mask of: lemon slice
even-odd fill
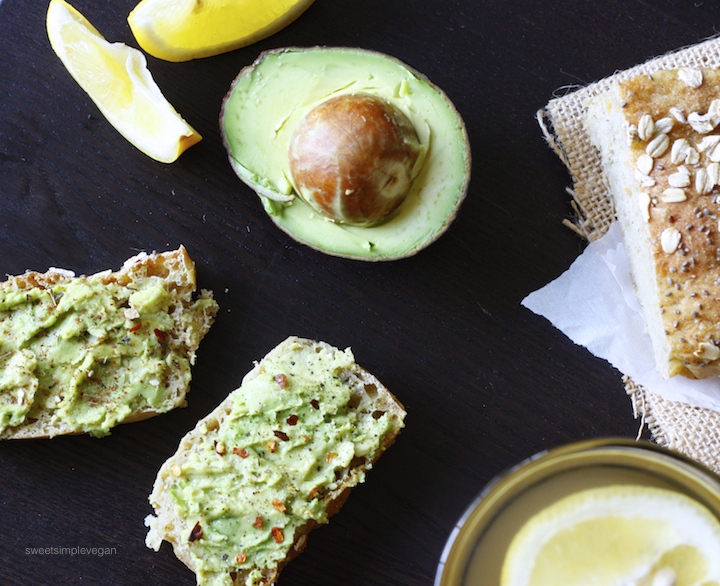
[[[513,539],[503,564],[501,586],[720,586],[720,522],[706,508],[690,498],[674,491],[650,487],[618,485],[582,491],[560,500],[531,518]]]
[[[177,159],[181,153],[201,139],[200,135],[183,120],[163,95],[148,70],[145,56],[138,50],[121,43],[109,43],[86,18],[63,0],[51,0],[47,14],[47,31],[51,46],[71,75],[94,102],[105,117],[126,139],[144,153],[161,162],[169,163]]]
[[[142,0],[128,16],[129,25],[140,47],[152,56],[169,61],[177,62],[215,55],[243,47],[267,37],[285,27],[298,17],[312,4],[313,0]]]

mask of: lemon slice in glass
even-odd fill
[[[631,485],[618,485],[581,491],[558,501],[531,518],[513,539],[503,565],[501,586],[720,586],[720,522],[709,510],[691,498],[671,490]]]
[[[271,35],[288,25],[305,11],[314,0],[143,0],[129,14],[128,23],[140,47],[149,54],[160,59],[176,62],[220,54],[254,43]]]
[[[200,135],[184,121],[163,95],[148,70],[145,56],[138,50],[123,44],[108,42],[83,15],[63,0],[51,0],[48,8],[46,25],[51,46],[71,75],[88,95],[111,124],[133,145],[152,158],[167,164],[177,159],[181,153],[201,139]]]

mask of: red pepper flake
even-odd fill
[[[276,498],[273,498],[271,502],[272,505],[277,511],[282,513],[286,511],[286,505],[280,500]]]
[[[271,440],[267,442],[266,446],[268,450],[272,453],[274,453],[277,449],[277,441],[273,440]]]
[[[287,376],[281,373],[274,376],[274,381],[279,385],[281,389],[283,389],[287,388],[287,381],[288,383]]]
[[[98,385],[102,388],[104,389],[105,385],[101,379],[96,377],[93,375],[93,371],[89,371],[87,374],[87,380]]]
[[[249,454],[248,450],[244,448],[234,447],[232,451],[233,453],[234,454],[239,456],[242,458],[247,458]]]
[[[254,528],[262,530],[264,526],[264,524],[263,520],[261,516],[257,516],[256,519],[252,525]]]
[[[318,491],[318,487],[313,487],[308,494],[308,498],[309,500],[313,500],[315,497]]]
[[[297,414],[291,414],[286,420],[287,424],[291,426],[295,426],[298,422],[299,418]]]
[[[128,330],[131,333],[133,333],[137,331],[142,327],[142,323],[138,323],[134,325]]]
[[[312,399],[310,402],[311,406],[315,409],[319,409],[319,403],[317,399]]]
[[[274,435],[279,439],[283,441],[289,441],[289,437],[285,432],[278,430],[274,430]]]
[[[235,563],[238,564],[242,564],[246,562],[247,560],[247,555],[244,553],[239,553],[235,558]]]
[[[284,535],[282,529],[278,527],[273,527],[271,530],[271,534],[274,539],[276,543],[282,543],[284,540]]]
[[[199,539],[203,536],[203,531],[199,521],[198,521],[192,529],[188,538],[188,542],[193,542]]]
[[[160,343],[163,344],[167,342],[168,334],[165,332],[156,328],[152,331]]]

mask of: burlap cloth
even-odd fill
[[[640,74],[683,66],[706,67],[720,67],[720,37],[714,37],[701,43],[666,54],[581,88],[566,88],[567,94],[553,99],[536,116],[547,141],[569,170],[573,184],[569,192],[575,216],[563,222],[589,242],[604,235],[615,217],[611,199],[602,176],[600,157],[583,127],[586,100],[590,97],[608,90],[614,83]],[[720,413],[664,399],[626,377],[622,377],[626,390],[631,399],[634,416],[641,420],[639,436],[646,429],[656,443],[683,453],[720,473]]]

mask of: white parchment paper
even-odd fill
[[[618,226],[613,224],[605,236],[591,243],[565,273],[541,289],[530,294],[522,301],[522,305],[547,319],[574,342],[585,347],[595,356],[605,359],[622,373],[631,377],[634,382],[669,400],[686,402],[691,405],[720,411],[720,377],[694,381],[678,375],[668,380],[662,378],[656,368],[650,337],[646,333],[638,302],[635,296],[626,255]]]

